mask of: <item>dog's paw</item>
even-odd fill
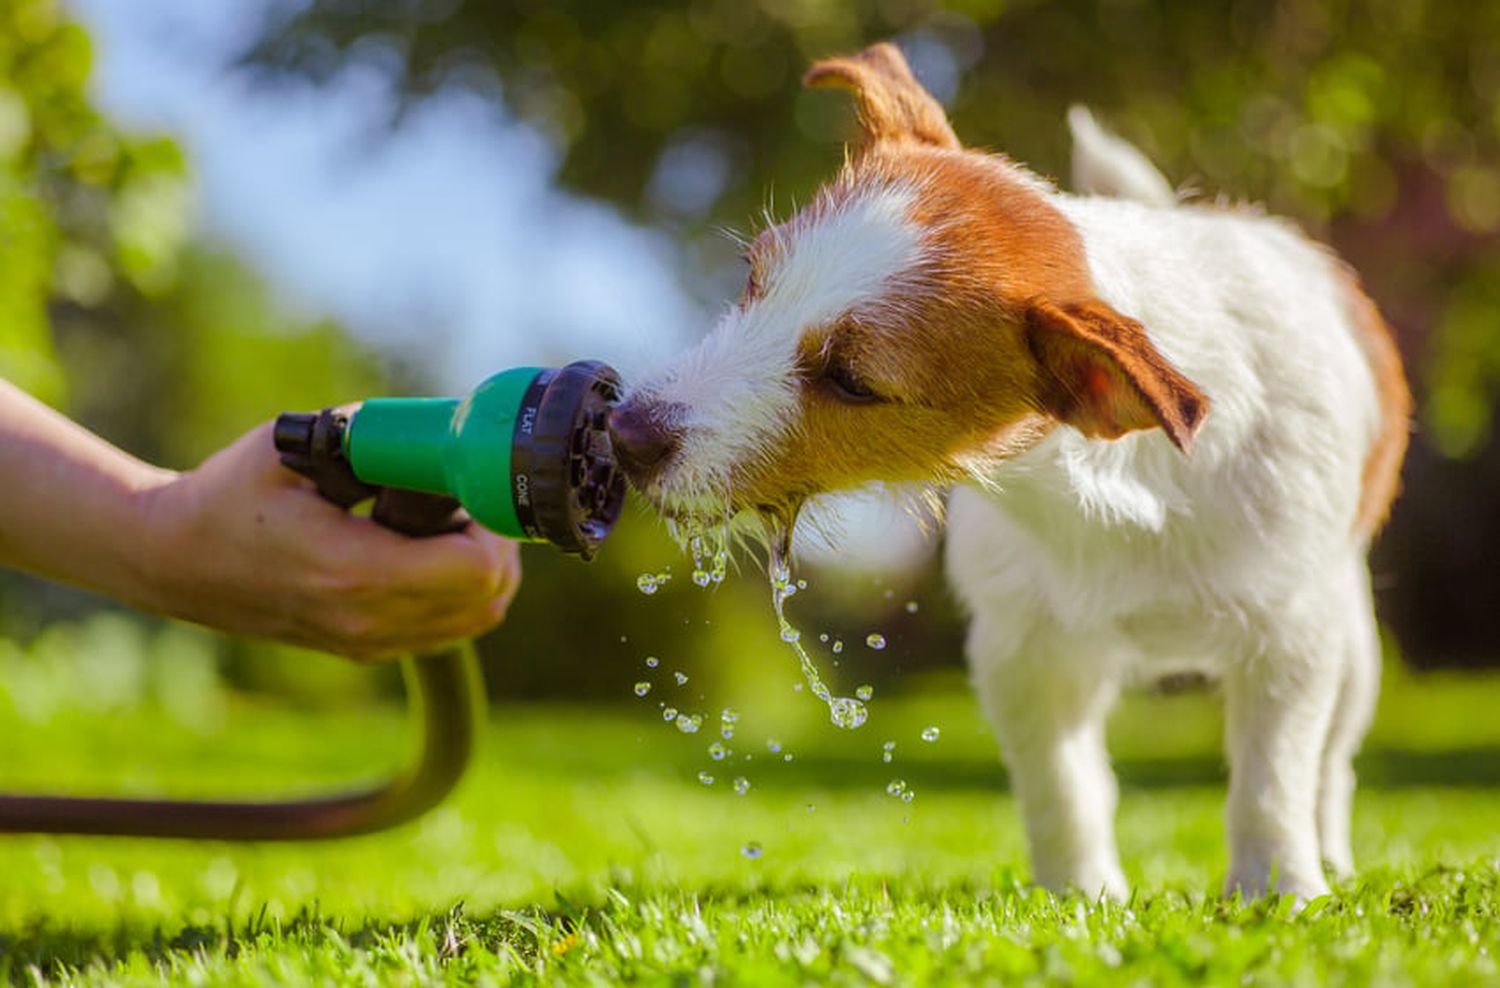
[[[1330,888],[1322,873],[1303,875],[1287,873],[1273,877],[1263,869],[1243,874],[1231,873],[1226,880],[1224,893],[1227,898],[1237,895],[1246,900],[1260,899],[1270,892],[1294,897],[1298,910],[1314,899],[1329,894]]]

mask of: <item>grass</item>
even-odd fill
[[[497,708],[484,753],[455,798],[427,819],[388,834],[318,845],[252,846],[40,837],[0,837],[0,980],[23,984],[249,983],[744,984],[811,982],[902,984],[1500,984],[1500,717],[1500,680],[1393,677],[1363,767],[1355,831],[1361,874],[1297,916],[1286,901],[1226,902],[1215,895],[1225,867],[1221,841],[1222,784],[1214,704],[1204,696],[1134,698],[1112,725],[1124,787],[1118,830],[1128,873],[1139,891],[1126,906],[1052,897],[1028,887],[1022,835],[989,740],[970,697],[947,679],[905,698],[875,698],[870,724],[849,734],[818,723],[814,701],[799,695],[775,725],[790,763],[766,749],[767,728],[749,707],[737,729],[733,766],[705,755],[715,723],[688,737],[661,722],[655,702],[674,688],[661,673],[653,695],[626,708]],[[13,685],[0,699],[0,788],[271,793],[346,779],[397,761],[406,741],[397,712],[381,708],[300,713],[209,690],[200,702],[142,702],[115,709],[79,702],[38,702],[39,688]],[[898,776],[917,793],[909,805],[883,791]],[[893,763],[879,760],[883,740],[898,741]],[[752,786],[735,796],[728,780],[742,773]],[[942,726],[938,742],[918,740],[928,724]]]

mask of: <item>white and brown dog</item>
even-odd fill
[[[889,44],[853,56],[816,63],[804,82],[852,91],[864,137],[844,168],[798,215],[761,233],[749,249],[750,277],[742,297],[700,345],[635,386],[613,417],[616,446],[635,483],[666,515],[702,521],[754,510],[792,518],[805,498],[875,482],[949,485],[947,571],[973,618],[967,647],[973,681],[997,733],[1024,813],[1037,880],[1049,888],[1126,894],[1111,827],[1118,794],[1104,743],[1106,716],[1123,685],[1192,669],[1221,682],[1227,714],[1229,889],[1314,896],[1328,891],[1323,865],[1349,871],[1353,758],[1372,715],[1380,662],[1365,555],[1395,493],[1408,432],[1410,400],[1392,338],[1349,268],[1285,223],[1236,209],[1181,204],[1146,159],[1075,110],[1076,176],[1086,196],[1066,195],[1007,158],[962,148],[941,110]]]

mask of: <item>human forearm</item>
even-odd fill
[[[517,546],[472,524],[457,533],[412,540],[333,506],[278,460],[269,422],[247,434],[191,471],[179,474],[141,463],[0,380],[0,563],[107,593],[137,606],[234,633],[269,638],[362,658],[380,658],[481,633],[500,622],[521,579]]]
[[[147,527],[141,514],[144,493],[173,479],[174,473],[145,464],[92,434],[4,381],[0,381],[0,540],[0,563],[110,594],[134,604],[155,607],[147,565]]]

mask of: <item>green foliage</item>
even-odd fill
[[[177,255],[185,239],[189,214],[185,169],[175,146],[164,140],[125,135],[94,110],[85,91],[92,57],[87,34],[64,18],[58,4],[47,0],[0,0],[0,375],[56,404],[64,398],[65,375],[53,345],[49,322],[53,308],[59,304],[95,310],[129,293],[161,294],[173,286]]]
[[[1362,770],[1354,833],[1361,874],[1296,917],[1285,902],[1225,903],[1214,894],[1224,870],[1219,719],[1211,696],[1133,697],[1111,725],[1123,786],[1119,833],[1127,870],[1140,891],[1127,908],[1051,897],[1027,887],[1022,832],[975,704],[954,678],[902,699],[878,696],[861,731],[834,731],[801,696],[802,720],[776,728],[790,763],[770,757],[766,709],[742,703],[732,763],[708,758],[709,737],[682,735],[659,720],[652,695],[628,711],[539,706],[499,708],[480,758],[457,797],[423,821],[383,835],[326,844],[253,846],[39,837],[0,840],[0,979],[18,983],[414,983],[587,984],[717,982],[1196,984],[1500,984],[1492,947],[1500,935],[1500,876],[1495,869],[1499,725],[1488,713],[1500,697],[1500,680],[1397,676],[1384,698]],[[208,690],[204,717],[146,687],[122,703],[57,682],[48,702],[15,699],[19,669],[89,661],[79,648],[145,655],[172,649],[181,669],[203,662],[200,642],[142,640],[97,623],[0,657],[1,789],[270,794],[326,788],[397,763],[407,739],[393,710],[326,710],[313,718]],[[918,794],[908,805],[882,791],[889,778],[903,777]],[[747,795],[733,795],[726,780],[741,773],[753,783]],[[880,762],[880,743],[897,739],[894,763]],[[927,724],[943,727],[937,743],[917,740]],[[671,666],[651,675],[667,691]],[[702,769],[719,776],[711,787],[696,780]]]

